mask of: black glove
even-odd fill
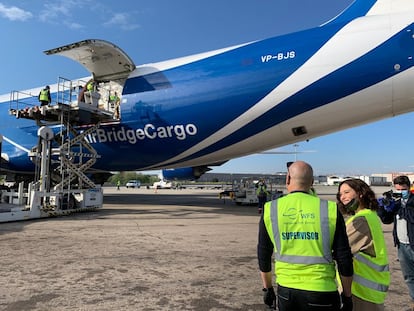
[[[346,297],[342,292],[341,296],[342,306],[340,310],[343,311],[352,311],[353,309],[352,295],[351,297]]]
[[[263,288],[263,298],[264,304],[268,305],[270,309],[271,308],[276,309],[276,296],[273,287],[269,287],[271,288]]]

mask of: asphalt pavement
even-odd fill
[[[255,206],[236,206],[229,198],[219,199],[218,194],[221,190],[159,190],[155,193],[152,189],[118,189],[114,188],[104,188],[104,206],[100,210],[53,218],[0,224],[1,263],[0,268],[0,310],[51,310],[55,311],[64,310],[138,310],[142,311],[159,310],[263,310],[261,285],[256,256],[257,232],[259,216]],[[392,277],[392,281],[386,302],[386,310],[406,310],[409,302],[408,291],[403,281],[395,249],[392,245],[392,225],[385,225],[384,229],[388,247]],[[336,187],[317,187],[317,191],[322,197],[333,199]]]

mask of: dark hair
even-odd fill
[[[393,184],[396,185],[405,185],[409,187],[410,187],[410,180],[407,176],[403,175],[399,176],[395,178],[394,177]]]
[[[356,179],[348,179],[341,182],[338,187],[338,191],[336,196],[337,202],[338,207],[343,214],[351,214],[344,207],[344,206],[340,200],[340,195],[339,190],[342,185],[346,184],[356,192],[358,196],[359,201],[363,207],[375,211],[379,208],[378,203],[374,192],[365,182],[360,179]]]

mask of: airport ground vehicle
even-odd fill
[[[220,197],[230,196],[234,203],[238,205],[258,205],[257,187],[258,179],[245,178],[239,181],[234,181],[232,186],[232,190],[227,190],[220,193]],[[272,187],[271,183],[266,183],[269,185],[268,189],[268,194],[267,199],[270,200],[275,199],[284,193],[280,189],[279,191],[276,187]]]
[[[125,187],[126,185],[126,188],[140,188],[141,185],[140,181],[136,180],[130,180],[126,183]]]

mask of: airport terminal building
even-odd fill
[[[405,175],[409,177],[412,182],[414,182],[414,172],[394,172],[392,173],[383,173],[368,175],[360,175],[344,176],[334,175],[324,176],[326,175],[315,176],[315,184],[328,185],[337,185],[343,180],[351,178],[358,178],[364,180],[368,185],[375,186],[391,186],[394,178],[401,175]],[[269,174],[223,173],[207,173],[201,176],[196,182],[221,182],[229,184],[243,180],[257,180],[262,179],[270,183],[278,185],[284,185],[286,180],[286,172],[279,172],[281,173]]]

